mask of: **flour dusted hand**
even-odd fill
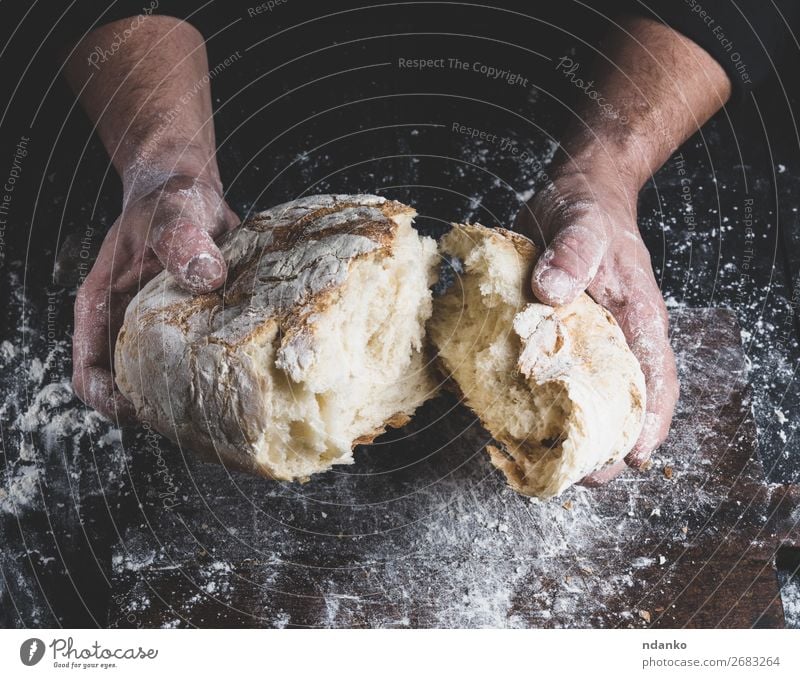
[[[76,394],[86,403],[114,421],[128,424],[134,417],[131,404],[114,386],[111,357],[114,351],[114,342],[128,304],[141,287],[162,269],[172,272],[175,282],[188,292],[199,293],[219,287],[225,281],[225,264],[213,239],[237,226],[239,219],[224,200],[220,184],[192,175],[174,174],[143,179],[127,190],[122,212],[106,236],[94,265],[78,292],[74,308],[75,326],[73,345],[73,383]]]
[[[618,182],[576,174],[556,177],[521,210],[514,228],[531,237],[543,249],[530,278],[537,299],[555,306],[571,302],[585,291],[614,316],[643,371],[647,388],[647,413],[640,437],[625,461],[630,466],[641,467],[667,436],[678,395],[678,387],[674,356],[669,343],[668,316],[653,270],[650,257],[636,225],[636,191],[623,189]],[[587,480],[592,484],[606,481],[626,467],[621,459],[616,467],[606,469]]]

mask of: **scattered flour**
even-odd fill
[[[800,576],[795,576],[787,581],[781,589],[781,595],[788,628],[800,629]]]

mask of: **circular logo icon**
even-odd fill
[[[20,658],[23,664],[27,666],[32,666],[38,663],[43,658],[45,651],[45,646],[43,641],[37,638],[31,638],[24,641],[20,648]]]

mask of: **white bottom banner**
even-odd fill
[[[314,675],[351,678],[408,675],[484,676],[509,674],[536,675],[552,672],[563,676],[596,675],[599,670],[615,676],[653,675],[800,676],[800,631],[748,631],[526,630],[190,630],[39,630],[0,630],[0,676],[66,675],[100,673],[118,676],[167,675],[188,672],[194,675]]]

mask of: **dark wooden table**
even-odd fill
[[[682,396],[672,433],[649,472],[629,474],[602,490],[572,489],[559,499],[540,503],[512,493],[481,451],[488,438],[470,414],[447,395],[425,406],[411,425],[356,453],[357,463],[299,485],[276,484],[185,460],[172,460],[161,473],[157,455],[139,440],[133,455],[149,459],[150,473],[140,487],[140,523],[129,528],[115,552],[111,624],[123,626],[528,627],[784,627],[775,560],[779,546],[800,546],[800,487],[768,484],[758,457],[742,348],[733,314],[720,310],[693,310],[673,317],[673,342],[679,358]]]

